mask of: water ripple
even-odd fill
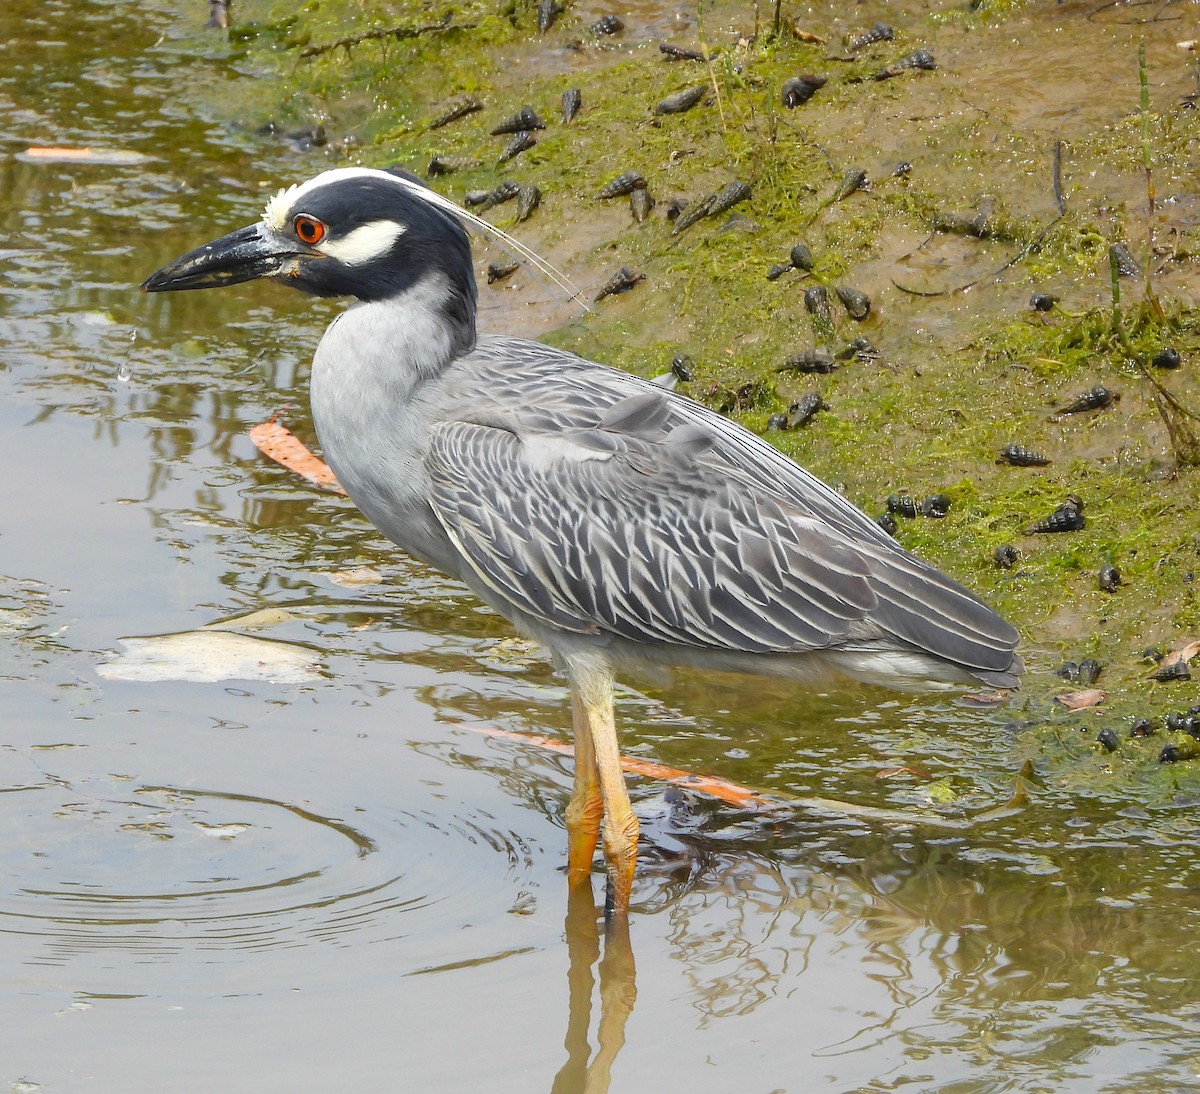
[[[194,950],[256,951],[321,943],[360,944],[418,929],[399,918],[424,911],[442,923],[468,917],[479,904],[479,888],[508,884],[516,902],[532,865],[532,851],[517,835],[496,829],[484,816],[446,816],[403,811],[371,816],[380,831],[372,835],[341,819],[268,797],[208,789],[140,785],[111,775],[82,786],[52,779],[43,785],[13,787],[0,797],[5,829],[13,835],[2,855],[6,875],[19,880],[0,896],[0,933],[42,938],[44,946],[30,952],[29,964],[57,965],[82,952],[115,949],[147,956]],[[20,838],[24,830],[37,834],[37,850]]]

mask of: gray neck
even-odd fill
[[[415,386],[440,374],[453,359],[469,351],[475,344],[474,313],[464,314],[444,274],[432,272],[404,293],[379,301],[356,303],[331,323],[314,357],[314,382],[328,383],[394,387]]]
[[[425,503],[424,458],[441,393],[439,378],[474,342],[474,329],[465,330],[443,306],[447,296],[445,274],[430,275],[402,295],[378,302],[358,302],[334,320],[320,342],[314,357],[310,388],[313,416],[323,453],[347,492],[374,524],[409,551],[427,559],[437,555],[440,532]]]

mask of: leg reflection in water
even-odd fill
[[[628,919],[614,919],[606,927],[604,942],[604,954],[598,965],[600,1005],[596,1053],[592,1059],[589,1038],[595,982],[592,969],[600,955],[600,935],[597,910],[589,881],[571,887],[565,924],[565,933],[569,956],[568,985],[568,1024],[564,1042],[568,1058],[554,1079],[551,1094],[605,1094],[609,1089],[611,1068],[625,1040],[625,1026],[636,999],[635,964],[629,938]]]

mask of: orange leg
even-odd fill
[[[589,879],[601,824],[603,805],[592,738],[585,709],[576,689],[572,688],[571,695],[574,729],[575,761],[574,787],[565,815],[568,838],[568,879],[573,889]]]
[[[608,877],[605,915],[622,921],[627,915],[636,861],[639,826],[628,795],[620,760],[613,712],[611,675],[605,670],[588,665],[583,671],[577,666],[571,674],[576,728],[576,756],[581,759],[580,742],[586,736],[589,740],[588,753],[594,773],[585,777],[598,781],[603,814],[604,846]],[[571,832],[569,867],[573,873],[580,861],[575,856],[577,844],[582,855],[584,837],[581,824],[581,833]],[[595,792],[590,789],[580,790],[580,774],[577,766],[576,789],[570,805],[575,805],[578,796],[594,809]],[[572,809],[568,808],[568,826],[570,831]]]

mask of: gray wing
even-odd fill
[[[971,594],[899,547],[849,504],[757,437],[687,400],[581,361],[596,373],[584,385],[562,368],[576,358],[537,345],[542,358],[556,357],[555,386],[537,382],[529,365],[534,343],[523,343],[521,379],[510,376],[492,419],[446,421],[434,427],[427,461],[434,512],[476,574],[518,610],[570,630],[752,653],[799,652],[885,639],[900,642],[970,667],[1002,673],[1013,665],[1014,631]]]

